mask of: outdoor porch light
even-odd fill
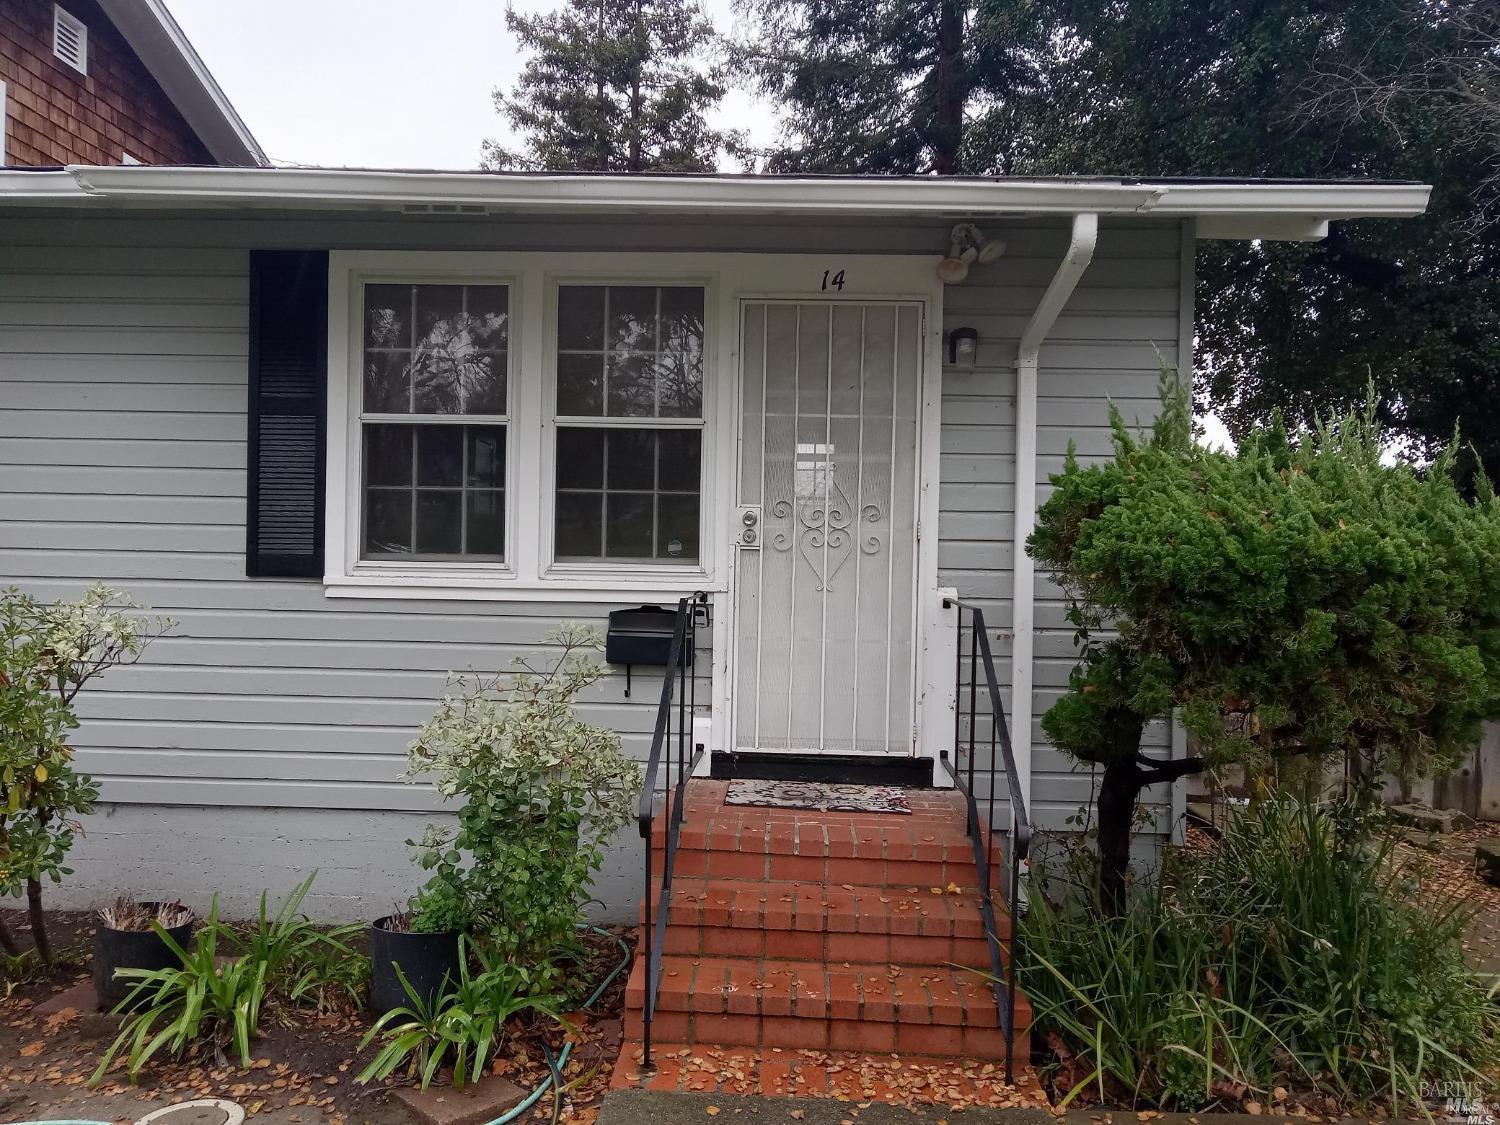
[[[997,260],[1005,251],[1005,242],[989,238],[974,223],[959,223],[951,231],[949,252],[937,266],[937,276],[946,284],[956,284],[966,279],[971,264],[988,265]]]
[[[973,327],[959,327],[950,331],[948,345],[948,361],[951,366],[972,367],[976,364],[978,333]]]

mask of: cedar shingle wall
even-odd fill
[[[53,3],[49,0],[0,0],[0,80],[7,84],[4,164],[27,166],[74,164],[118,165],[126,151],[143,164],[212,164],[211,156],[94,0],[67,0],[62,6],[88,27],[88,75],[82,75],[54,56],[52,49]]]

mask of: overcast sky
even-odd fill
[[[523,61],[505,24],[505,0],[168,0],[169,7],[245,122],[274,162],[339,166],[458,169],[477,168],[483,139],[508,135],[493,105],[491,91],[514,82]],[[741,91],[731,91],[719,112],[719,121],[750,130],[756,142],[770,141],[775,131],[772,114]],[[719,31],[732,31],[730,0],[706,0],[704,5]],[[519,0],[523,11],[553,6],[546,0]]]

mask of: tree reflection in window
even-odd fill
[[[366,413],[502,415],[506,412],[509,328],[508,287],[490,285],[372,284],[365,286],[365,321],[364,408]]]
[[[704,289],[691,286],[613,286],[563,285],[558,290],[557,408],[559,416],[640,418],[663,417],[696,418],[702,415]]]

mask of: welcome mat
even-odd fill
[[[728,805],[769,807],[832,812],[859,812],[910,815],[911,809],[902,788],[886,786],[766,780],[735,779],[729,782],[726,801]]]

